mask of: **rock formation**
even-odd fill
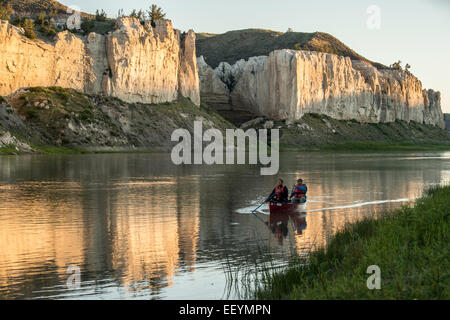
[[[285,119],[294,120],[299,119],[306,113],[314,113],[325,114],[333,118],[341,120],[354,119],[361,122],[392,122],[396,120],[414,121],[444,127],[443,116],[440,105],[440,93],[432,90],[423,90],[421,82],[409,72],[386,69],[379,70],[365,62],[331,54],[307,51],[285,49],[272,51],[269,56],[252,57],[247,61],[238,61],[235,65],[223,64],[213,70],[206,65],[203,58],[198,58],[201,89],[201,96],[207,99],[216,95],[224,96],[223,87],[217,84],[213,86],[208,84],[220,81],[225,84],[230,81],[229,75],[232,75],[233,87],[225,86],[228,90],[229,108],[244,109],[274,119]]]
[[[450,114],[446,113],[445,112],[444,117],[445,124],[447,131],[449,131],[450,133]]]
[[[220,109],[229,109],[230,92],[226,85],[219,77],[217,73],[213,69],[208,66],[202,57],[197,59],[200,82],[200,93],[202,102],[206,103],[207,105],[214,106]]]
[[[23,35],[23,30],[12,25],[5,21],[0,21],[0,62],[0,95],[8,95],[23,87],[46,86],[58,86],[75,89],[88,93],[104,94],[116,97],[128,102],[157,103],[176,100],[179,94],[191,99],[196,105],[200,104],[199,82],[195,50],[195,35],[193,31],[183,34],[173,28],[169,20],[156,21],[155,28],[147,21],[143,26],[136,18],[122,18],[117,21],[117,29],[104,36],[93,33],[84,38],[65,31],[57,34],[52,44],[41,40],[30,40]]]

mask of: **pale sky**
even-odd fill
[[[198,32],[221,33],[228,31],[249,28],[260,28],[285,32],[289,27],[298,32],[309,32],[320,31],[329,33],[341,40],[351,48],[368,59],[388,65],[398,60],[411,65],[411,72],[421,80],[424,88],[441,91],[443,111],[450,114],[450,0],[398,0],[394,1],[382,0],[346,0],[340,1],[310,0],[306,1],[300,0],[228,0],[224,1],[204,0],[157,0],[153,1],[135,0],[124,1],[104,0],[61,0],[64,5],[76,5],[86,12],[95,13],[95,9],[104,9],[110,17],[116,17],[118,9],[122,8],[127,13],[134,9],[146,9],[153,3],[162,7],[172,21],[175,28],[185,31],[192,29]],[[380,29],[371,29],[367,27],[368,14],[367,9],[374,4],[380,9]]]

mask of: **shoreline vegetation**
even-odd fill
[[[415,201],[414,206],[404,206],[399,209],[372,217],[368,217],[358,222],[348,225],[331,239],[327,246],[311,253],[306,257],[298,257],[286,267],[270,270],[264,270],[255,283],[247,285],[254,298],[266,300],[293,299],[450,299],[450,200],[450,186],[436,186],[424,191],[424,195]],[[379,266],[381,273],[381,290],[369,290],[367,286],[368,278],[374,273],[367,273],[368,266]]]
[[[423,145],[399,144],[375,143],[349,143],[337,145],[333,145],[316,148],[286,148],[280,147],[280,153],[301,152],[321,152],[325,153],[332,152],[352,153],[379,152],[408,152],[415,151],[419,152],[424,151],[450,151],[450,145]],[[13,145],[0,148],[0,156],[13,155],[24,155],[28,154],[39,155],[66,154],[109,154],[132,153],[170,153],[170,151],[163,151],[147,149],[129,150],[121,149],[113,150],[92,150],[77,148],[72,148],[61,146],[35,146],[33,152],[20,152]]]

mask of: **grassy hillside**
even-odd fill
[[[64,5],[54,0],[4,0],[0,2],[10,3],[15,14],[19,14],[25,16],[35,16],[42,12],[56,11],[58,15],[67,14],[67,6]],[[82,16],[92,18],[96,16],[88,14],[82,12]]]
[[[72,89],[56,87],[43,88],[38,87],[26,89],[6,100],[0,99],[0,153],[14,153],[27,152],[31,149],[47,152],[56,150],[71,151],[168,151],[172,149],[171,135],[174,129],[183,128],[193,132],[193,120],[202,119],[207,125],[223,130],[236,127],[217,113],[202,107],[195,106],[189,99],[183,98],[170,103],[152,104],[127,103],[116,98],[85,94]],[[324,115],[308,114],[296,122],[276,121],[273,126],[280,129],[280,137],[281,151],[316,150],[382,151],[387,150],[450,150],[450,133],[442,129],[413,122],[409,123],[398,121],[394,123],[362,124],[355,121],[342,121],[333,119]],[[260,118],[252,127],[261,129],[267,120]]]
[[[355,120],[336,120],[325,115],[313,114],[306,114],[302,119],[288,126],[280,122],[282,133],[280,140],[282,149],[286,151],[290,150],[307,149],[323,149],[332,151],[375,150],[418,150],[439,149],[450,150],[450,133],[447,131],[438,127],[422,124],[412,121],[408,123],[400,120],[390,123],[360,123]]]
[[[293,122],[283,120],[273,122],[273,128],[280,129],[280,150],[285,152],[296,151],[315,150],[338,151],[397,151],[426,150],[450,150],[450,132],[441,128],[415,122],[397,121],[390,123],[360,123],[355,120],[337,120],[323,114],[305,114],[301,119]],[[247,128],[251,122],[253,128],[262,129],[269,119],[258,118],[244,124],[236,123],[236,125]],[[225,118],[232,122],[232,118],[225,114]]]
[[[7,103],[0,103],[0,134],[8,132],[16,138],[37,150],[50,151],[60,148],[65,152],[69,150],[83,151],[170,151],[175,143],[171,143],[171,134],[176,129],[183,128],[193,132],[193,125],[195,120],[203,120],[205,128],[211,126],[223,131],[234,126],[212,111],[194,105],[189,99],[181,97],[176,101],[168,103],[154,104],[127,103],[116,98],[85,94],[72,89],[68,89],[57,87],[37,87],[28,89],[8,99]],[[3,145],[9,150],[15,146]]]
[[[363,60],[379,68],[386,68],[382,65],[368,60],[358,54],[336,38],[326,33],[318,32],[313,33],[291,32],[284,33],[275,31],[260,29],[248,29],[244,30],[232,31],[226,33],[217,35],[205,33],[201,33],[197,34],[197,56],[203,55],[209,65],[215,68],[220,62],[224,61],[232,64],[241,59],[247,59],[253,56],[268,55],[271,51],[281,49],[290,49],[305,50],[331,53],[343,56],[347,56],[352,59]]]
[[[417,200],[414,207],[404,207],[391,213],[387,212],[376,218],[371,217],[352,225],[348,225],[331,240],[328,246],[310,254],[307,260],[301,258],[279,273],[265,275],[256,285],[256,297],[260,299],[427,299],[450,299],[450,248],[449,244],[450,226],[450,186],[436,187],[426,192],[423,198]],[[381,271],[381,290],[368,290],[367,283],[368,278],[367,267],[377,265]]]

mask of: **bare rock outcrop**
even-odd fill
[[[179,84],[179,91],[181,95],[185,97],[189,97],[196,105],[200,105],[200,89],[198,69],[196,55],[195,32],[192,30],[190,30],[186,33],[181,34],[180,61],[180,67],[178,80]]]
[[[58,33],[53,44],[38,40],[31,40],[23,36],[23,30],[12,25],[5,21],[0,21],[0,95],[7,95],[23,87],[34,86],[60,86],[73,88],[79,90],[84,90],[86,78],[94,77],[93,73],[88,75],[85,47],[84,41],[67,31]]]
[[[195,49],[195,35],[192,30],[182,36],[178,30],[173,29],[171,21],[167,20],[156,21],[154,28],[149,21],[143,24],[135,18],[122,18],[117,21],[117,28],[105,36],[92,33],[85,37],[75,35],[67,31],[58,33],[52,43],[39,40],[31,40],[25,37],[22,30],[4,21],[0,21],[0,69],[0,95],[8,95],[23,87],[48,86],[58,86],[75,89],[88,93],[104,94],[116,97],[128,102],[155,103],[174,101],[180,95],[190,98],[196,105],[200,104],[199,82]]]
[[[230,109],[230,92],[226,85],[220,78],[218,74],[207,64],[202,56],[197,58],[197,62],[200,81],[200,94],[202,102],[206,103],[207,105],[214,106],[217,108],[225,110]]]
[[[213,70],[204,66],[200,70],[201,96],[217,94],[212,87],[204,86],[204,78],[211,77],[212,71],[223,83],[227,83],[226,75],[230,73],[235,84],[230,91],[230,100],[233,107],[244,108],[255,113],[274,119],[285,119],[294,120],[299,119],[306,113],[314,113],[325,114],[333,118],[341,120],[355,119],[361,122],[392,122],[398,120],[412,121],[444,127],[444,123],[440,103],[440,93],[432,90],[423,90],[421,82],[412,73],[387,69],[379,70],[364,62],[331,54],[307,51],[285,49],[271,52],[269,56],[253,57],[244,62],[240,61],[234,66],[224,65]]]

